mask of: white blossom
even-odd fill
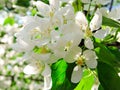
[[[29,58],[25,58],[31,61],[28,61],[31,63],[29,64],[25,67],[23,71],[25,72],[23,73],[30,74],[37,74],[41,73],[42,76],[43,74],[44,80],[44,87],[46,90],[51,88],[52,86],[51,71],[50,66],[43,60],[42,59],[41,57],[40,59],[41,55],[40,56],[37,54],[33,54],[33,52]],[[48,59],[48,55],[43,57],[45,58],[43,59]]]
[[[97,10],[92,19],[90,22],[90,24],[88,24],[88,19],[87,21],[86,17],[83,12],[79,11],[76,15],[75,21],[76,19],[76,24],[79,26],[80,30],[84,32],[85,40],[85,42],[84,43],[87,48],[92,49],[94,48],[93,43],[91,39],[91,36],[94,36],[101,39],[102,37],[102,40],[104,36],[105,37],[107,33],[106,34],[106,30],[101,30],[103,29],[99,30],[98,30],[101,26],[102,22],[102,15],[99,10]],[[93,31],[97,30],[99,31],[96,31],[94,34]]]
[[[89,3],[96,4],[100,5],[98,4],[104,5],[108,4],[112,1],[110,0],[91,0],[93,1],[89,0],[80,0],[84,3]]]
[[[85,50],[82,55],[82,49],[81,52],[77,55],[76,56],[76,64],[77,64],[74,68],[72,73],[71,80],[73,83],[78,83],[80,80],[82,76],[83,71],[84,67],[83,69],[82,66],[86,65],[87,67],[95,69],[93,68],[96,68],[97,64],[97,59],[96,61],[97,57],[94,51],[90,50]]]

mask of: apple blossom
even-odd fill
[[[97,64],[97,59],[96,61],[97,57],[94,51],[90,50],[85,50],[82,55],[82,49],[80,53],[79,51],[79,55],[78,53],[75,58],[76,60],[76,64],[77,64],[74,68],[72,73],[71,80],[72,82],[77,83],[79,82],[82,76],[83,67],[86,66],[90,68],[94,68],[92,69],[96,68]]]

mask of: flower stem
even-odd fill
[[[90,12],[90,9],[92,0],[90,0],[90,3],[88,8],[87,17],[87,19]]]

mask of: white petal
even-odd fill
[[[23,31],[25,32],[26,30],[26,33],[29,33],[30,30],[37,29],[38,31],[42,31],[48,28],[50,23],[49,20],[50,19],[45,18],[41,18],[37,16],[34,16],[33,18],[32,16],[30,20],[28,18],[27,22],[30,22],[23,25],[25,25],[22,30]],[[31,20],[32,18],[32,21],[29,21]]]
[[[59,0],[49,0],[50,6],[52,9],[54,11],[58,10],[59,6]]]
[[[106,37],[109,32],[109,30],[99,30],[95,32],[94,35],[96,38],[102,39]]]
[[[38,74],[40,72],[38,68],[39,67],[35,67],[37,66],[33,64],[34,65],[30,64],[26,66],[23,71],[25,74]]]
[[[73,21],[75,17],[74,14],[74,8],[70,5],[68,5],[64,8],[66,8],[64,15],[64,17],[67,21],[67,23],[69,23]]]
[[[51,39],[54,41],[58,40],[60,37],[60,32],[58,31],[52,30],[50,34],[51,34]]]
[[[120,6],[117,7],[112,9],[108,14],[109,17],[116,19],[120,19]]]
[[[87,66],[91,68],[95,68],[97,65],[97,59],[96,61],[97,57],[94,51],[90,50],[87,50],[83,52],[83,56],[85,57],[85,62],[87,65]]]
[[[45,62],[49,59],[50,53],[40,54],[34,53],[33,51],[33,58],[37,60],[41,60],[41,61]]]
[[[84,43],[87,48],[89,49],[93,49],[94,48],[93,43],[93,42],[90,38],[86,38]]]
[[[34,40],[32,40],[35,45],[39,47],[43,46],[49,43],[50,42],[50,38],[39,38],[41,39],[36,39],[36,41]]]
[[[108,16],[108,9],[104,7],[103,7],[99,9],[101,10],[100,11],[103,16]]]
[[[83,37],[83,34],[82,36],[80,32],[72,32],[68,34],[63,37],[64,39],[67,38],[67,40],[68,38],[67,43],[70,42],[71,42],[70,47],[74,46],[78,46],[80,43]]]
[[[52,27],[55,28],[53,26],[59,27],[59,31],[61,26],[63,22],[63,20],[62,15],[58,12],[56,12],[52,18],[52,25],[53,23]]]
[[[90,59],[92,60],[87,60],[85,61],[86,65],[90,68],[96,68],[97,66],[97,60],[95,59]]]
[[[86,30],[86,29],[88,26],[88,22],[85,16],[82,12],[79,11],[76,15],[75,20],[76,20],[76,24],[81,28],[79,29],[85,30]]]
[[[111,0],[95,0],[96,2],[96,4],[100,4],[105,5],[111,2]]]
[[[78,83],[80,80],[82,76],[83,71],[82,70],[81,66],[75,66],[72,73],[71,80],[73,83]]]
[[[62,2],[68,2],[66,3],[71,2],[75,0],[73,0],[59,0]]]
[[[49,76],[44,76],[44,89],[42,90],[50,90],[52,86],[52,80],[51,75],[47,75]]]
[[[45,67],[43,72],[42,73],[42,74],[44,77],[52,75],[51,74],[51,69],[49,65],[45,64]]]
[[[5,53],[5,47],[0,45],[0,56],[3,56]],[[15,48],[17,49],[16,46]]]
[[[42,73],[43,77],[44,75],[44,90],[48,90],[51,89],[52,85],[51,70],[51,69],[49,65],[45,64],[45,68],[43,72]]]
[[[72,41],[72,45],[79,45],[80,41],[81,43],[81,39],[82,39],[84,34],[83,34],[82,30],[78,30],[80,29],[76,26],[72,24],[66,24],[68,25],[64,25],[63,28],[63,32],[62,33],[64,34],[63,38],[65,39],[66,37],[67,41]]]
[[[83,53],[84,57],[88,60],[89,59],[97,59],[96,53],[94,51],[90,50],[85,50]]]
[[[50,55],[50,57],[48,61],[47,62],[48,64],[52,64],[56,62],[57,60],[61,58],[61,56],[60,58],[57,54],[57,57],[55,54],[51,54],[53,55]]]
[[[99,11],[98,9],[95,14],[90,23],[90,27],[91,31],[93,31],[99,29],[102,23],[102,15]]]
[[[34,4],[36,4],[37,8],[42,16],[49,16],[50,10],[50,9],[49,5],[46,4],[41,1],[38,1]]]
[[[81,0],[83,4],[84,3],[90,3],[90,0]]]
[[[29,24],[25,25],[25,27],[21,30],[23,31],[20,31],[25,33],[26,31],[27,35],[30,31],[31,30],[32,30],[39,26],[37,22],[30,22]]]
[[[26,17],[21,17],[22,22],[23,20],[23,25],[27,24],[31,22],[34,22],[33,16],[24,16]],[[29,21],[29,22],[28,23],[28,21]]]
[[[72,6],[70,5],[68,5],[64,7],[55,12],[53,19],[53,23],[56,23],[57,26],[60,26],[62,24],[66,24],[70,23],[74,21],[74,10]],[[63,16],[64,16],[64,17],[63,18]]]
[[[34,48],[33,47],[31,44],[31,46],[27,44],[29,43],[27,43],[23,40],[21,39],[17,39],[17,43],[13,44],[12,47],[14,49],[19,52],[28,51],[29,51]]]
[[[78,26],[76,24],[72,23],[64,25],[62,27],[62,34],[65,34],[67,37],[67,33],[68,35],[71,34],[69,37],[72,38],[74,37],[71,37],[71,35],[75,37],[77,36],[79,40],[80,39],[83,38],[84,32],[83,34],[82,30],[80,30]],[[79,43],[80,43],[80,42],[79,41]]]
[[[75,62],[75,59],[73,59],[77,56],[76,55],[82,52],[82,49],[80,47],[74,46],[74,47],[67,51],[67,52],[64,59],[69,63],[71,63]]]
[[[66,53],[63,48],[60,49],[59,47],[57,50],[57,47],[55,51],[54,49],[54,53],[57,57],[57,54],[60,58],[64,58],[65,57],[65,53]]]
[[[44,63],[42,62],[47,62],[48,58],[49,60],[50,53],[44,54],[40,54],[32,52],[29,52],[28,55],[30,56],[27,56],[33,60],[37,60],[40,61],[40,64]]]

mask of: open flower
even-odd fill
[[[72,73],[71,80],[73,83],[78,83],[80,80],[82,76],[83,71],[83,67],[87,67],[86,66],[89,68],[94,68],[92,69],[96,68],[97,64],[97,59],[96,61],[97,57],[94,51],[90,50],[85,50],[82,55],[82,49],[81,52],[78,54],[77,54],[75,58],[76,62],[77,65],[75,66]]]
[[[41,61],[36,61],[28,65],[24,68],[24,73],[27,74],[37,74],[41,72],[41,74],[44,78],[44,86],[45,90],[47,90],[51,89],[52,85],[51,71],[50,67],[46,64],[41,63]]]
[[[84,14],[84,12],[83,14],[80,10],[76,15],[76,19],[75,17],[76,21],[76,23],[79,27],[81,31],[82,30],[84,33],[85,39],[85,43],[84,41],[85,46],[89,49],[93,49],[94,48],[93,43],[93,41],[91,39],[92,36],[102,39],[103,38],[107,35],[105,34],[109,32],[105,30],[100,29],[102,30],[98,30],[101,26],[102,22],[102,15],[99,10],[97,10],[94,16],[90,22],[90,24],[88,24],[88,22]],[[94,31],[97,30],[95,33],[92,32]]]
[[[49,28],[48,27],[49,23],[47,19],[37,17],[37,16],[33,17],[27,17],[23,18],[25,19],[27,23],[25,23],[25,24],[22,29],[22,30],[15,34],[15,35],[17,39],[15,40],[17,41],[13,46],[14,49],[15,47],[15,50],[20,51],[25,51],[23,52],[27,51],[31,51],[35,46],[41,46],[49,42],[50,38],[49,40],[50,34],[49,36],[48,30]],[[28,24],[29,19],[30,21]]]
[[[70,23],[72,24],[67,24],[63,26],[61,32],[61,37],[60,35],[59,39],[57,39],[55,43],[51,43],[49,46],[49,48],[53,51],[55,55],[61,57],[61,58],[65,58],[66,57],[66,53],[70,51],[70,49],[72,53],[73,51],[71,50],[75,50],[71,48],[74,47],[78,47],[79,43],[80,43],[82,38],[83,38],[83,34],[82,31],[80,31],[78,26],[74,23]]]
[[[74,10],[72,6],[73,5],[68,4],[64,7],[61,7],[60,4],[61,1],[59,0],[49,0],[50,5],[49,3],[49,5],[42,2],[43,1],[38,1],[34,4],[37,6],[40,16],[41,14],[44,18],[48,18],[50,22],[52,27],[54,28],[55,27],[59,27],[64,24],[68,23],[70,21],[74,18]]]
[[[25,74],[31,74],[29,75],[34,74],[39,74],[40,73],[44,78],[44,89],[47,90],[51,89],[52,85],[51,70],[50,66],[49,66],[45,60],[46,59],[50,58],[49,57],[49,55],[45,55],[43,56],[36,54],[33,53],[28,57],[25,58],[28,59],[30,63],[31,64],[29,64],[25,67],[23,71],[24,71]]]

